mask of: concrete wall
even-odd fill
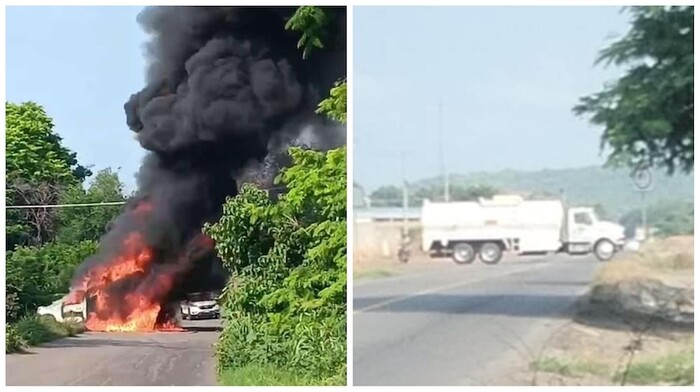
[[[398,221],[375,221],[368,220],[364,221],[357,221],[354,225],[354,250],[356,254],[360,253],[364,255],[375,255],[381,257],[394,257],[397,253],[400,243],[401,236],[402,222]],[[421,241],[420,232],[421,234],[420,222],[414,221],[409,221],[407,225],[411,239],[411,248],[415,250],[419,250]]]

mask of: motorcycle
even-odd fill
[[[402,233],[402,237],[400,245],[398,251],[398,258],[400,263],[407,263],[410,258],[410,246],[411,240],[407,233]]]

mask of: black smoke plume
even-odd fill
[[[177,283],[167,296],[179,296],[188,291],[201,290],[223,285],[224,278],[220,262],[210,253],[190,250],[204,223],[218,219],[225,198],[236,194],[239,182],[253,178],[267,186],[278,169],[286,163],[284,152],[289,145],[302,145],[322,150],[345,144],[345,128],[329,122],[314,112],[318,102],[326,96],[333,83],[346,75],[345,8],[323,8],[331,17],[323,49],[314,51],[306,60],[297,45],[301,33],[285,30],[285,23],[297,7],[150,7],[139,13],[138,21],[151,37],[145,47],[148,63],[145,88],[131,96],[125,106],[126,120],[141,146],[148,151],[137,176],[137,193],[101,241],[98,254],[82,263],[74,278],[74,288],[93,270],[123,252],[125,238],[136,230],[154,253],[154,261],[145,274],[110,289],[116,298],[130,290],[142,289],[157,272],[176,270]],[[198,254],[183,262],[183,255]]]

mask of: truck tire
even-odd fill
[[[452,257],[455,263],[460,264],[469,264],[473,262],[476,256],[475,250],[470,244],[464,243],[459,243],[454,245],[452,249]]]
[[[615,246],[610,240],[604,239],[600,239],[602,240],[597,241],[594,247],[594,253],[596,257],[599,261],[609,261],[614,256],[615,252]]]
[[[479,253],[479,257],[482,262],[486,264],[493,265],[499,263],[502,257],[503,253],[501,247],[495,243],[489,242],[483,244],[480,248]]]

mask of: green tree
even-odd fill
[[[53,120],[49,117],[41,106],[32,102],[17,104],[6,102],[6,169],[7,179],[11,181],[18,178],[28,181],[68,184],[80,183],[91,174],[89,169],[78,164],[76,154],[62,145],[62,139],[54,130]]]
[[[647,166],[664,167],[671,175],[678,169],[689,173],[694,167],[693,113],[694,109],[694,27],[694,6],[645,6],[631,8],[632,26],[628,33],[619,40],[601,51],[596,63],[613,64],[626,67],[625,74],[600,92],[582,98],[573,110],[579,115],[589,116],[591,122],[604,127],[600,149],[609,147],[611,152],[608,160],[610,164],[634,167]]]
[[[477,201],[481,198],[489,198],[498,193],[497,189],[489,185],[480,185],[452,184],[449,189],[450,201]],[[413,191],[410,196],[410,204],[413,206],[421,206],[426,199],[433,201],[444,201],[444,186],[435,184],[430,186],[421,187]]]
[[[347,119],[347,84],[345,78],[341,81],[336,82],[334,87],[330,91],[330,96],[319,103],[317,113],[325,114],[331,119],[341,123],[346,123]]]
[[[97,249],[97,243],[93,241],[84,241],[74,244],[50,243],[46,245],[37,247],[19,247],[14,251],[6,253],[6,316],[8,321],[13,321],[25,314],[36,312],[37,306],[46,305],[67,293],[74,270],[87,257],[95,253]]]
[[[51,204],[56,201],[63,187],[79,185],[90,173],[89,169],[78,164],[75,154],[63,146],[61,137],[53,130],[53,122],[41,106],[32,102],[17,104],[6,102],[6,205]],[[54,231],[56,211],[40,210],[20,210],[12,209],[7,211],[6,220],[6,240],[8,249],[12,249],[19,244],[39,244],[47,240]]]
[[[123,206],[111,206],[78,207],[61,209],[58,216],[61,225],[56,238],[58,242],[75,243],[86,240],[97,241],[106,231],[107,226],[120,212]],[[124,185],[120,180],[117,173],[108,168],[97,173],[87,190],[80,186],[72,186],[63,193],[61,203],[66,204],[98,203],[105,202],[123,202],[127,199],[124,193]]]
[[[401,188],[391,185],[386,186],[382,186],[373,191],[370,195],[370,198],[372,206],[401,206],[403,198],[403,192]]]
[[[450,188],[450,198],[454,201],[477,201],[481,198],[491,198],[498,193],[497,189],[488,185],[473,185],[467,186],[458,184]]]
[[[694,232],[694,204],[691,202],[664,202],[650,206],[647,212],[647,224],[656,230],[656,234],[662,236],[685,235],[692,235]],[[625,214],[620,218],[620,222],[625,228],[625,236],[633,239],[636,229],[642,227],[642,213],[640,209],[633,209]]]
[[[224,291],[223,302],[226,324],[217,347],[219,370],[255,365],[287,369],[324,382],[344,384],[346,345],[346,149],[342,148],[325,153],[295,148],[290,150],[294,165],[283,170],[278,181],[289,189],[275,204],[266,193],[252,185],[244,185],[240,194],[226,202],[223,215],[219,222],[205,227],[205,232],[214,239],[218,253],[233,277]]]
[[[298,48],[303,49],[303,57],[305,60],[314,48],[320,49],[324,47],[323,42],[326,33],[326,29],[331,19],[329,14],[324,11],[322,7],[312,6],[302,6],[297,8],[294,14],[290,17],[285,26],[286,29],[294,31],[301,32],[301,36],[298,42]]]

